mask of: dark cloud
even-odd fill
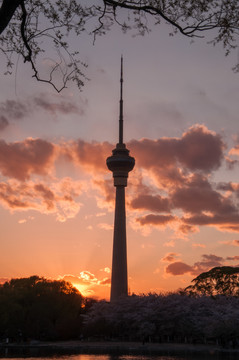
[[[193,267],[184,263],[180,261],[179,261],[169,264],[166,268],[166,273],[168,273],[174,275],[182,275],[186,273],[192,273],[193,271]]]
[[[129,147],[137,158],[137,163],[142,167],[153,170],[156,168],[165,170],[169,170],[169,174],[175,178],[182,179],[182,174],[177,171],[175,173],[175,166],[178,170],[178,164],[191,171],[202,171],[207,173],[220,167],[223,157],[224,144],[220,136],[210,131],[204,126],[196,125],[183,134],[182,138],[165,138],[154,140],[145,139],[138,141],[134,140],[129,143]]]
[[[220,193],[212,189],[211,185],[206,178],[196,175],[191,178],[188,183],[181,187],[176,189],[171,195],[171,200],[175,208],[180,208],[186,212],[199,214],[203,211],[210,211],[217,214],[229,214],[233,213],[238,210],[228,198],[224,198]]]
[[[133,199],[130,204],[133,209],[137,209],[153,211],[158,212],[170,212],[170,207],[169,200],[158,195],[159,196],[145,195],[140,195],[136,197],[138,198]]]
[[[81,115],[85,114],[85,109],[87,102],[82,100],[79,98],[77,102],[72,99],[65,98],[61,95],[55,96],[43,94],[37,96],[33,96],[22,100],[7,100],[0,103],[0,130],[3,130],[8,124],[10,120],[21,120],[33,113],[31,112],[39,111],[40,108],[52,114],[58,114],[56,113],[67,114],[71,114],[75,113]]]
[[[29,138],[22,142],[7,143],[3,140],[0,140],[0,171],[4,176],[11,177],[15,178],[19,180],[24,180],[29,179],[31,174],[46,175],[52,162],[54,154],[54,147],[51,143],[44,140],[38,139],[33,139]]]
[[[5,115],[8,119],[9,118],[16,120],[22,119],[28,114],[29,110],[27,106],[27,105],[20,101],[12,100],[7,100],[4,102],[0,103],[0,113]]]
[[[175,261],[175,260],[178,255],[177,253],[169,253],[165,255],[163,259],[162,257],[162,261],[168,262],[172,262]]]
[[[174,216],[170,215],[158,215],[150,214],[145,216],[137,218],[136,221],[140,223],[142,225],[155,225],[157,226],[166,225],[176,219]]]
[[[185,235],[189,233],[193,233],[197,232],[197,228],[195,226],[186,224],[181,224],[178,229],[181,233],[185,234]]]
[[[234,190],[233,186],[231,182],[228,183],[224,182],[219,182],[217,185],[217,189],[223,191],[234,191]]]
[[[9,122],[5,116],[1,115],[0,118],[0,131],[4,130],[7,126],[8,128]]]
[[[110,278],[106,278],[102,280],[99,280],[98,283],[100,285],[106,285],[106,286],[111,284],[111,279]]]
[[[223,156],[224,145],[222,140],[220,136],[214,133],[209,131],[206,127],[202,126],[197,126],[189,129],[183,136],[181,140],[179,140],[177,148],[178,152],[177,155],[180,162],[184,165],[191,170],[200,170],[204,171],[209,172],[216,169],[220,167]]]
[[[45,109],[44,110],[54,114],[58,112],[64,114],[78,113],[78,114],[83,116],[84,112],[83,108],[79,108],[76,104],[71,101],[67,100],[61,98],[61,100],[57,102],[53,102],[51,97],[47,98],[44,94],[42,94],[38,96],[33,98],[33,101],[36,106],[40,108]]]
[[[227,256],[226,260],[238,261],[239,260],[239,256],[237,254],[236,256],[228,257]]]
[[[198,215],[194,215],[189,217],[185,217],[182,219],[186,224],[193,225],[207,226],[208,225],[215,226],[222,230],[232,231],[239,232],[239,213],[237,213],[239,212],[235,213],[227,214],[227,213],[220,215],[217,214],[209,215],[202,214]]]
[[[214,267],[218,266],[222,266],[224,259],[221,257],[211,254],[209,255],[205,254],[203,255],[202,256],[202,261],[194,263],[193,265],[189,265],[183,262],[179,261],[174,262],[168,265],[165,270],[167,274],[176,275],[183,275],[187,273],[191,274],[192,275],[198,275],[203,272],[207,271]]]

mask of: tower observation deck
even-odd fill
[[[111,296],[110,300],[114,301],[123,296],[128,296],[128,285],[127,262],[126,223],[125,200],[125,188],[127,184],[128,173],[133,170],[135,163],[135,159],[129,155],[129,151],[123,141],[123,59],[121,56],[120,96],[119,127],[119,141],[116,145],[116,148],[112,150],[112,156],[108,157],[106,161],[107,167],[113,173],[114,185],[116,187],[115,210],[113,246],[112,270],[111,279]]]

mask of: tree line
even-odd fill
[[[222,346],[239,347],[239,267],[216,267],[207,272],[201,274],[192,281],[193,285],[173,293],[132,295],[110,303],[104,300],[100,301],[84,297],[71,284],[64,281],[49,280],[42,277],[34,276],[28,278],[14,279],[0,285],[0,341],[23,342],[32,340],[51,341],[75,339],[133,341],[204,343],[214,343]]]

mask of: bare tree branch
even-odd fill
[[[30,63],[33,71],[33,75],[37,80],[49,83],[58,91],[64,89],[68,81],[75,81],[80,89],[83,85],[84,75],[80,68],[85,66],[78,58],[78,52],[70,49],[69,35],[73,33],[78,37],[83,33],[92,34],[94,43],[98,35],[106,34],[114,24],[118,24],[124,32],[132,30],[142,35],[151,30],[148,24],[159,26],[162,20],[168,24],[173,30],[169,34],[180,33],[190,38],[203,37],[204,32],[213,30],[211,42],[213,45],[221,43],[225,49],[226,55],[237,46],[239,26],[239,5],[238,0],[119,0],[39,0],[2,0],[0,8],[0,49],[6,57],[7,69],[11,69],[14,64],[13,54],[20,54],[25,62]],[[49,48],[40,40],[44,37],[53,43],[58,58],[49,71],[49,79],[42,79],[38,56]],[[59,86],[55,84],[56,73],[61,74],[63,83]],[[68,60],[63,62],[63,52]],[[235,65],[235,69],[239,69],[239,65]]]

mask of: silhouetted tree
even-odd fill
[[[84,299],[80,293],[71,284],[64,281],[49,280],[38,276],[33,276],[29,278],[13,279],[0,286],[0,337],[9,337],[15,340],[20,340],[29,338],[40,339],[71,339],[79,336],[82,328],[82,320],[81,316],[84,311]]]
[[[185,290],[186,292],[193,295],[208,295],[212,296],[216,295],[239,296],[239,267],[221,266],[223,267],[215,267],[210,270],[206,272],[202,273],[191,281],[195,284],[188,286]]]
[[[19,54],[25,61],[30,63],[33,71],[33,76],[38,80],[50,83],[57,91],[61,91],[66,85],[69,80],[75,81],[80,89],[83,85],[84,75],[82,70],[85,65],[78,59],[78,52],[71,48],[67,37],[71,34],[79,36],[83,33],[92,34],[94,39],[96,35],[103,35],[116,23],[125,31],[132,29],[143,36],[149,29],[149,23],[158,25],[163,21],[171,26],[171,35],[178,32],[190,38],[201,37],[203,32],[211,30],[211,44],[222,43],[227,54],[237,46],[237,38],[239,26],[239,5],[237,0],[152,0],[43,0],[2,0],[0,11],[0,49],[6,57],[8,70],[10,73],[14,60],[13,54]],[[39,73],[37,59],[47,48],[49,53],[49,43],[54,46],[59,57],[57,61],[48,60],[50,67],[49,77],[44,79]],[[62,85],[56,84],[55,73],[62,74]],[[238,71],[238,65],[234,68]]]

